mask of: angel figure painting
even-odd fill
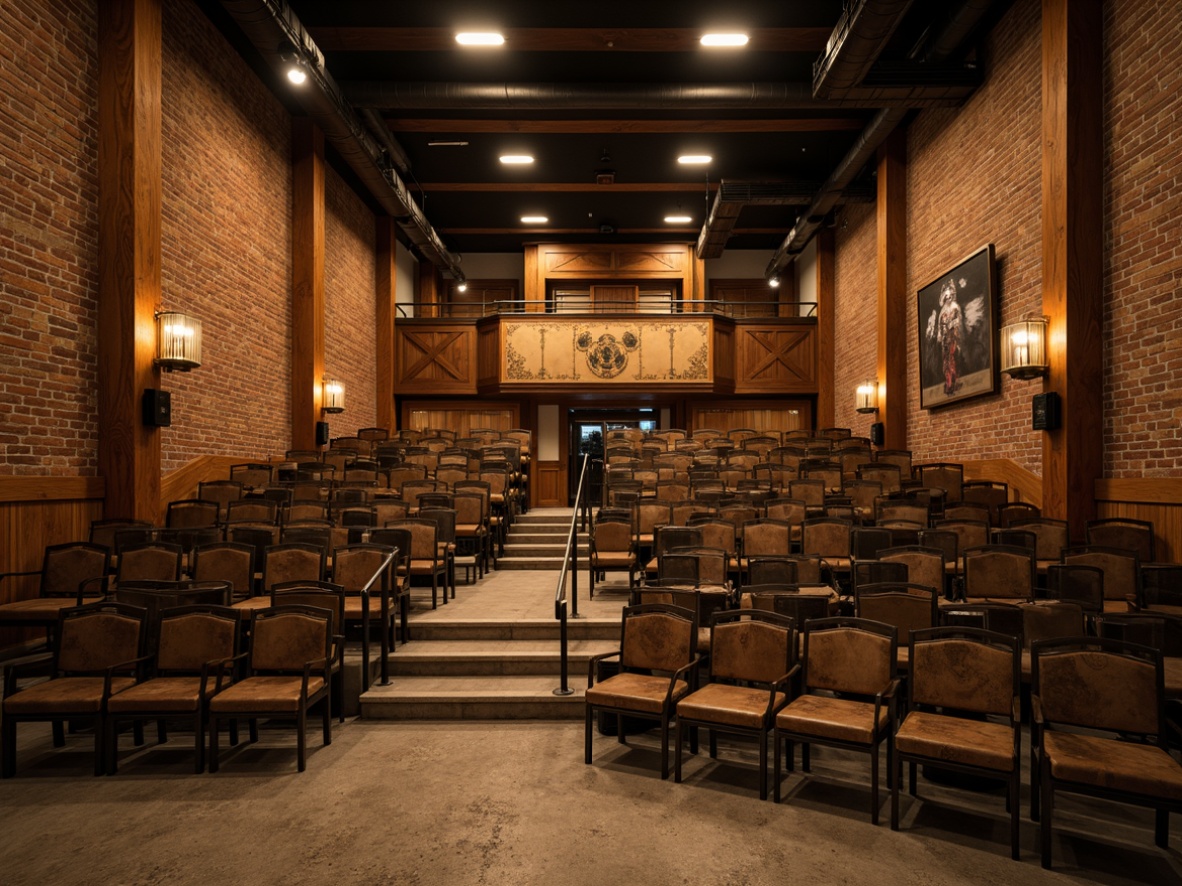
[[[976,252],[918,292],[918,305],[921,409],[946,405],[996,390],[995,327],[996,288],[993,245],[989,244]]]

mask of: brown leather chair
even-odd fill
[[[389,684],[389,655],[394,647],[395,602],[401,587],[395,576],[399,553],[393,546],[365,543],[338,547],[334,556],[333,581],[345,590],[344,624],[360,624],[362,635],[362,691],[368,691],[370,684],[370,636],[373,623],[380,625],[380,672],[382,685]]]
[[[606,520],[592,524],[589,551],[590,595],[593,599],[598,575],[610,571],[627,571],[629,589],[634,586],[637,563],[636,552],[633,542],[632,526],[630,521],[614,520]]]
[[[15,773],[17,722],[52,721],[54,747],[65,745],[64,721],[87,721],[94,726],[94,775],[101,775],[105,768],[105,723],[109,700],[114,694],[134,686],[144,675],[145,610],[116,602],[101,602],[61,610],[58,615],[57,644],[54,652],[50,679],[18,690],[17,681],[28,673],[20,666],[9,667],[5,675],[2,738],[0,742],[0,776],[7,778]],[[31,662],[30,667],[43,668],[43,662]]]
[[[774,612],[750,611],[715,612],[711,619],[710,661],[711,682],[694,691],[677,703],[677,728],[675,781],[682,781],[682,748],[685,730],[692,730],[691,747],[696,748],[696,731],[700,726],[708,730],[709,752],[711,759],[717,758],[717,732],[723,732],[756,737],[759,747],[760,800],[767,798],[767,742],[777,714],[790,700],[789,686],[795,667],[796,635],[793,621]]]
[[[1020,749],[1021,735],[1019,712],[1021,679],[1018,638],[974,628],[945,627],[911,632],[909,647],[908,709],[895,734],[895,768],[892,786],[891,829],[898,830],[898,801],[904,761],[909,764],[909,793],[916,797],[916,765],[1003,780],[1007,783],[1007,805],[1011,818],[1011,857],[1019,858]]]
[[[199,773],[205,770],[205,745],[209,698],[229,681],[229,674],[221,668],[222,663],[236,656],[240,647],[241,618],[235,610],[224,606],[197,604],[166,609],[161,613],[156,638],[156,649],[153,676],[113,696],[108,702],[106,725],[107,772],[112,775],[117,771],[119,722],[157,720],[159,743],[167,742],[166,723],[167,718],[192,717],[195,745],[195,771]],[[137,728],[137,744],[142,743],[142,736]]]
[[[1155,810],[1155,845],[1168,848],[1169,812],[1182,812],[1182,766],[1168,752],[1165,720],[1162,655],[1158,650],[1110,639],[1077,637],[1038,642],[1032,646],[1032,819],[1041,819],[1041,861],[1044,868],[1052,867],[1052,823],[1055,793],[1073,793],[1144,806]]]
[[[618,650],[593,656],[588,662],[588,683],[585,695],[585,764],[592,763],[592,736],[594,712],[600,710],[658,722],[661,728],[661,779],[669,778],[668,758],[670,722],[675,714],[677,703],[695,688],[699,658],[694,650],[697,638],[697,625],[694,611],[660,603],[626,607],[623,611],[621,626],[621,644]],[[619,658],[619,673],[596,683],[596,665],[610,658]],[[624,743],[625,731],[621,728],[618,732],[619,743]]]
[[[257,718],[296,719],[298,771],[306,769],[306,728],[308,711],[315,704],[322,703],[322,725],[324,745],[331,744],[331,669],[333,636],[333,611],[316,607],[280,606],[257,610],[252,613],[249,651],[238,657],[246,659],[246,674],[242,679],[224,688],[212,697],[209,704],[209,727],[210,735],[209,768],[212,773],[219,769],[219,727],[222,720],[251,719],[251,741],[257,740]]]
[[[871,769],[871,819],[877,825],[879,816],[878,765],[880,744],[886,739],[888,772],[893,772],[893,733],[897,680],[897,635],[895,627],[861,618],[837,617],[810,621],[805,628],[800,694],[775,717],[775,801],[780,802],[781,750],[787,742],[789,771],[794,770],[794,742],[802,742],[802,768],[806,773],[810,769],[809,748],[814,743],[869,753]]]
[[[98,601],[105,592],[110,556],[110,547],[86,542],[73,542],[64,544],[47,546],[44,551],[41,571],[0,573],[0,580],[38,576],[37,596],[26,599],[20,599],[0,605],[0,627],[42,627],[50,637],[59,620],[60,611],[75,607],[85,602],[83,594],[89,594],[92,601]]]

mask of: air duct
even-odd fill
[[[307,114],[323,131],[326,139],[350,166],[384,210],[393,217],[422,256],[436,266],[448,271],[458,280],[465,279],[458,258],[448,250],[410,195],[398,174],[383,158],[384,154],[396,163],[398,158],[373,140],[326,69],[323,58],[309,34],[287,4],[270,0],[222,0],[222,4],[263,58],[278,71],[281,61],[279,46],[294,46],[306,62],[308,81],[295,96]]]
[[[862,0],[845,9],[827,44],[825,54],[814,64],[813,83],[813,95],[819,98],[844,98],[844,92],[861,84],[911,5],[912,0]]]

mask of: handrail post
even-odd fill
[[[569,683],[568,628],[565,607],[559,620],[560,628],[560,687],[552,691],[555,696],[568,696],[573,694],[574,690],[570,688]]]
[[[570,550],[570,573],[571,601],[571,617],[578,618],[578,544],[577,531],[572,532]]]

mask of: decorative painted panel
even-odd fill
[[[713,380],[711,323],[707,320],[564,320],[540,318],[536,320],[502,321],[503,340],[501,384],[590,384],[601,385],[685,383],[708,384]]]

